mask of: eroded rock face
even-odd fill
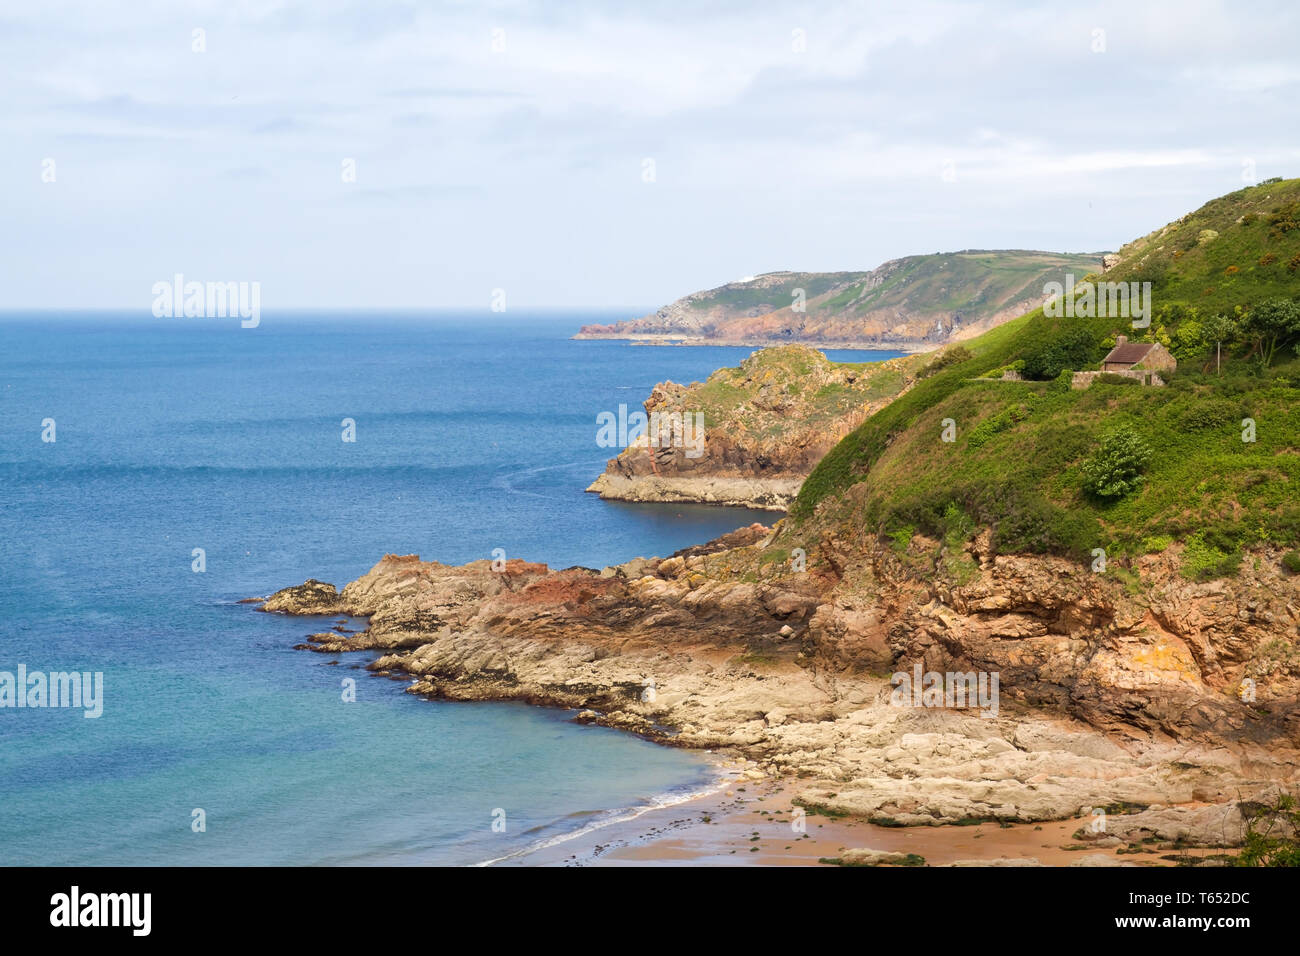
[[[913,593],[890,627],[890,645],[901,659],[925,661],[926,668],[941,671],[980,668],[1000,671],[1003,689],[1016,701],[1063,711],[1114,734],[1164,735],[1181,741],[1294,746],[1300,741],[1300,615],[1296,579],[1281,570],[1279,554],[1261,554],[1235,578],[1193,583],[1180,574],[1177,545],[1165,554],[1143,556],[1132,569],[1142,583],[1133,594],[1118,580],[1061,558],[1001,555],[986,561],[972,581],[957,585],[939,576],[924,585],[895,556],[884,553],[876,565],[877,576]]]
[[[938,824],[973,818],[1028,822],[1064,818],[1093,807],[1210,805],[1222,808],[1297,777],[1296,582],[1281,573],[1276,555],[1261,555],[1235,580],[1195,583],[1179,577],[1175,552],[1141,559],[1139,590],[1058,559],[992,555],[977,538],[965,566],[951,566],[934,543],[915,538],[905,553],[828,539],[811,544],[805,571],[796,571],[778,536],[758,525],[664,559],[641,559],[598,571],[510,561],[498,572],[485,560],[457,567],[391,554],[340,594],[316,581],[275,593],[263,608],[297,614],[342,613],[370,618],[362,634],[315,634],[305,646],[318,651],[385,650],[372,670],[409,677],[411,693],[458,700],[512,699],[581,710],[579,720],[627,729],[671,745],[739,751],[768,773],[804,777],[803,802],[899,825]],[[896,705],[889,675],[919,665],[925,670],[998,672],[1002,699],[996,711]],[[1129,822],[1164,839],[1180,822],[1153,817]],[[1237,690],[1247,677],[1255,681],[1255,701],[1241,701]],[[1193,821],[1184,828],[1194,836],[1207,830]]]

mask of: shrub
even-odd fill
[[[1300,228],[1300,202],[1292,202],[1276,208],[1268,220],[1271,227],[1269,231],[1270,238],[1277,238],[1293,230]]]
[[[1288,272],[1293,273],[1300,269],[1300,253],[1298,253],[1289,260],[1287,266]]]
[[[1022,404],[1005,409],[997,414],[986,419],[971,429],[967,442],[968,446],[972,448],[977,448],[981,447],[997,434],[1009,429],[1015,424],[1027,418],[1029,414],[1029,408]]]
[[[1082,369],[1096,361],[1097,346],[1094,337],[1083,328],[1073,328],[1058,335],[1024,356],[1024,375],[1028,378],[1038,380],[1051,380],[1057,378],[1062,371]]]
[[[1293,550],[1284,554],[1281,562],[1283,567],[1291,574],[1300,574],[1300,551]]]
[[[1280,298],[1260,303],[1249,311],[1241,324],[1242,331],[1255,346],[1262,366],[1266,368],[1270,365],[1278,348],[1293,341],[1300,341],[1300,305],[1294,301]]]
[[[1048,391],[1052,393],[1068,393],[1072,388],[1073,370],[1066,368],[1061,371],[1056,378],[1052,380],[1048,387]]]
[[[974,533],[975,525],[971,518],[954,502],[950,502],[946,507],[941,521],[945,544],[951,549],[956,550]]]
[[[1242,808],[1248,815],[1247,832],[1243,848],[1234,865],[1245,867],[1300,867],[1300,808],[1292,794],[1280,793],[1271,805],[1258,805]]]
[[[1260,258],[1258,264],[1263,267],[1266,267],[1275,263],[1278,258],[1275,253],[1269,252]]]
[[[1137,489],[1142,481],[1142,474],[1151,460],[1152,450],[1132,429],[1122,428],[1103,438],[1097,451],[1083,464],[1084,490],[1091,495],[1104,500],[1117,500]]]
[[[1202,581],[1234,575],[1241,563],[1241,554],[1235,550],[1226,550],[1217,540],[1207,540],[1207,533],[1198,531],[1187,539],[1183,555],[1183,575],[1189,578]]]
[[[994,526],[993,547],[999,553],[1053,553],[1071,556],[1081,561],[1090,561],[1090,552],[1102,535],[1102,531],[1094,515],[1087,509],[1060,507],[1044,499],[1038,490],[1032,487],[1012,486],[986,490],[996,500],[988,502],[986,520]]]
[[[1196,400],[1181,417],[1179,423],[1184,430],[1195,431],[1218,427],[1241,418],[1239,404],[1224,400],[1210,400]]]
[[[1141,549],[1144,554],[1152,554],[1164,552],[1171,545],[1173,540],[1171,536],[1165,535],[1156,535],[1143,538],[1141,544]]]
[[[888,536],[892,541],[894,547],[899,553],[906,552],[909,546],[915,530],[911,526],[907,526],[889,533]]]
[[[961,345],[954,345],[944,350],[918,371],[918,378],[926,378],[946,368],[973,358],[973,352]]]

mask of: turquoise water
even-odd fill
[[[0,316],[0,671],[98,671],[104,674],[104,716],[87,720],[77,709],[0,709],[0,863],[200,864],[467,863],[496,858],[652,801],[674,798],[707,785],[712,773],[704,756],[654,746],[622,733],[572,724],[568,713],[516,705],[427,702],[359,669],[369,655],[330,657],[290,649],[319,622],[260,614],[236,601],[315,577],[343,585],[391,551],[456,563],[491,556],[493,549],[558,567],[603,565],[684,547],[772,514],[709,507],[609,503],[582,492],[610,454],[595,443],[597,413],[639,404],[658,380],[695,381],[748,355],[747,348],[651,348],[567,339],[578,324],[626,317],[622,314],[497,317],[314,314],[266,315],[255,330],[221,319],[151,320],[121,314]],[[342,701],[341,681],[356,678],[357,702]],[[356,420],[356,443],[341,441],[343,418]],[[206,571],[192,571],[194,548],[205,549]],[[206,832],[191,829],[196,807],[206,813]],[[55,420],[56,442],[40,440],[48,418]]]

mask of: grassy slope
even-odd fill
[[[749,310],[773,311],[791,303],[794,288],[803,288],[807,297],[811,298],[823,295],[830,289],[860,279],[863,274],[854,272],[820,273],[797,272],[786,274],[781,281],[767,287],[734,283],[711,290],[689,301],[689,307],[696,310],[704,310],[722,306],[738,315],[746,314]]]
[[[827,334],[833,341],[874,337],[908,316],[962,315],[966,325],[994,316],[1030,298],[1039,298],[1044,282],[1072,273],[1079,277],[1097,268],[1102,254],[1061,254],[1021,250],[953,252],[906,257],[869,272],[795,273],[766,274],[760,283],[732,283],[678,300],[714,335],[775,336],[794,324],[813,340]],[[661,328],[663,320],[651,316],[617,324],[607,327],[623,335]],[[803,289],[807,310],[798,314],[790,310],[794,290]],[[685,323],[677,331],[687,335],[701,331]]]
[[[820,300],[809,302],[809,314],[815,317],[821,312],[863,314],[877,310],[903,308],[916,312],[963,312],[973,315],[991,314],[1013,303],[1041,295],[1042,283],[1070,270],[1080,277],[1098,267],[1100,255],[1055,254],[1026,251],[976,251],[907,257],[900,261],[901,267],[875,288],[870,288],[861,280]]]
[[[788,439],[794,435],[828,430],[866,404],[891,397],[902,390],[908,377],[925,361],[925,356],[904,356],[884,362],[858,363],[833,363],[820,352],[805,346],[785,346],[760,350],[744,360],[739,367],[718,369],[702,384],[696,385],[677,403],[684,410],[703,413],[709,429],[719,429],[736,437],[743,435],[762,442]],[[764,409],[755,402],[764,387],[777,389],[798,403],[798,411],[777,414]],[[836,372],[851,373],[852,381],[847,381],[848,376]]]
[[[1040,309],[965,343],[974,356],[923,381],[851,433],[824,458],[806,482],[791,512],[790,532],[799,533],[810,523],[904,533],[910,528],[940,535],[964,534],[976,525],[992,525],[999,550],[1061,553],[1084,557],[1095,547],[1124,551],[1159,549],[1171,538],[1188,540],[1207,566],[1226,563],[1241,546],[1267,540],[1293,547],[1300,542],[1300,361],[1289,349],[1266,375],[1255,374],[1244,347],[1230,349],[1223,379],[1202,373],[1209,356],[1185,357],[1167,389],[1098,384],[1086,391],[1064,390],[1051,383],[1008,383],[973,380],[1008,365],[1069,328],[1086,328],[1096,342],[1095,359],[1116,332],[1139,338],[1124,319],[1047,318]],[[1176,338],[1182,327],[1216,311],[1247,310],[1261,300],[1300,293],[1300,277],[1286,266],[1300,251],[1300,231],[1268,223],[1300,197],[1300,179],[1254,187],[1214,201],[1182,220],[1125,247],[1107,279],[1150,279],[1158,314],[1149,335]],[[1104,504],[1083,492],[1082,466],[1101,438],[1124,424],[1136,431],[1155,452],[1142,488],[1117,503]],[[940,442],[941,422],[948,417],[957,422],[957,441]],[[1242,418],[1257,422],[1257,442],[1241,442]],[[1206,228],[1219,235],[1198,243]]]

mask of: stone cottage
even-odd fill
[[[1115,348],[1102,360],[1101,372],[1126,372],[1138,368],[1148,370],[1174,370],[1177,365],[1176,358],[1160,343],[1129,343],[1126,336],[1117,336]]]
[[[1126,336],[1121,335],[1116,338],[1116,346],[1103,358],[1100,371],[1081,371],[1072,373],[1071,387],[1075,389],[1087,389],[1099,376],[1110,373],[1134,379],[1146,386],[1163,386],[1165,382],[1158,373],[1162,371],[1173,371],[1177,365],[1176,359],[1164,346],[1157,343],[1129,343]]]

